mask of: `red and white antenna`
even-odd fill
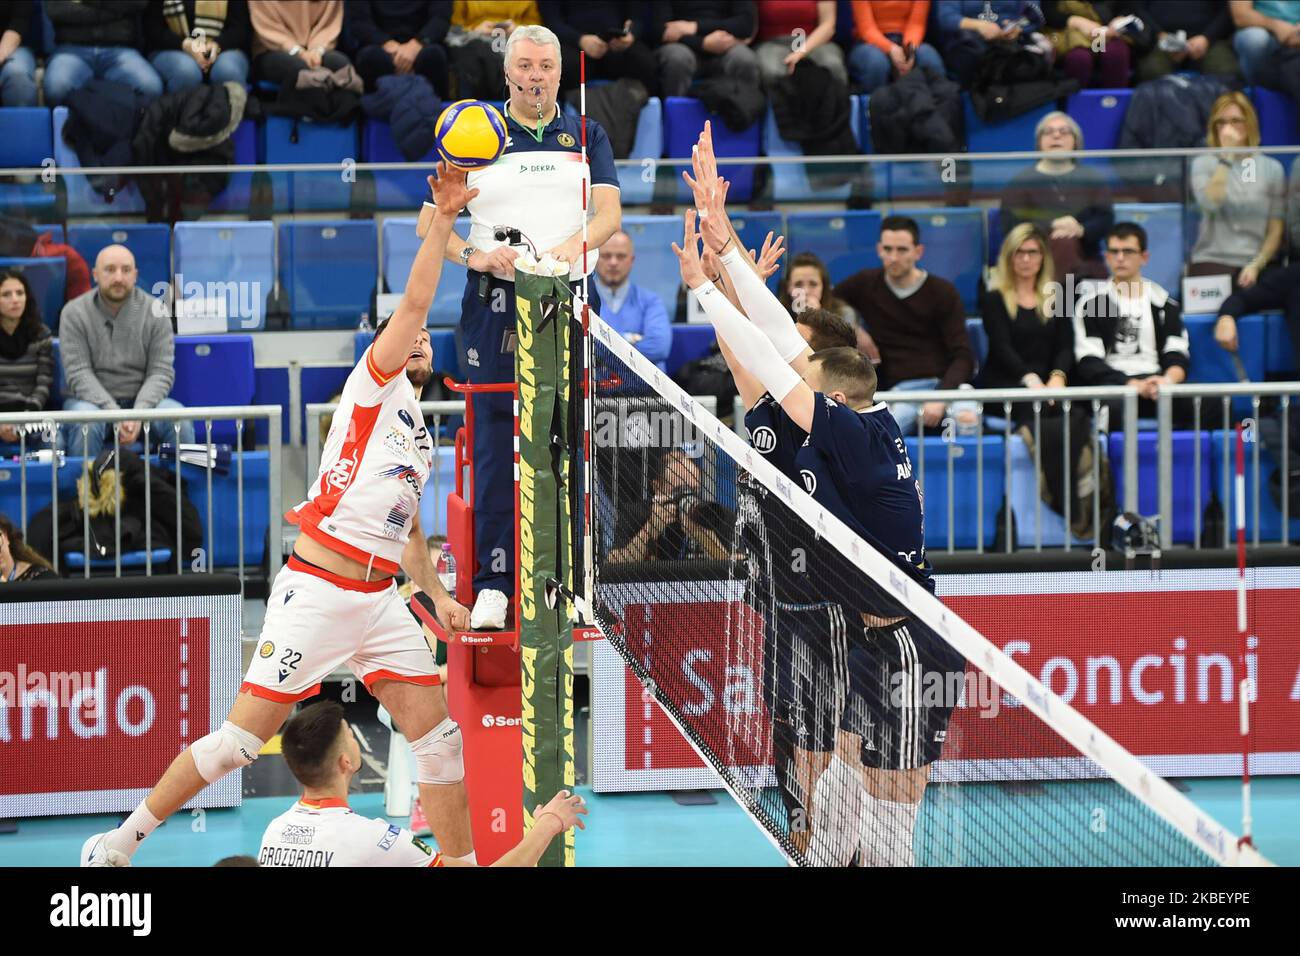
[[[1237,538],[1238,579],[1237,584],[1237,626],[1240,642],[1240,668],[1241,678],[1239,684],[1240,730],[1243,760],[1242,777],[1242,832],[1237,845],[1253,845],[1250,788],[1250,773],[1249,758],[1251,749],[1250,728],[1250,705],[1254,690],[1248,662],[1249,646],[1245,572],[1246,566],[1244,448],[1244,436],[1242,423],[1236,425],[1235,509]]]

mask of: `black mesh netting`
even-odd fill
[[[689,419],[660,393],[667,379],[649,374],[649,381],[593,336],[593,489],[596,615],[611,644],[752,817],[796,864],[809,865],[1204,865],[1212,859],[1052,729],[889,596],[889,582],[874,582],[851,559],[822,540],[807,520],[810,500],[792,484],[767,486],[747,470],[758,455],[737,462],[714,440],[712,419],[701,410]],[[862,612],[875,612],[868,628]]]

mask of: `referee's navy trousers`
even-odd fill
[[[472,395],[475,428],[472,445],[476,568],[472,577],[475,594],[488,587],[513,596],[515,582],[514,551],[513,398],[508,392]],[[487,275],[486,302],[479,290],[484,274],[469,269],[462,303],[461,328],[462,360],[471,384],[515,382],[514,336],[516,320],[514,283]],[[598,312],[601,304],[594,282],[588,282],[591,310]],[[580,283],[573,283],[574,291],[580,291]],[[571,354],[579,356],[576,345]]]

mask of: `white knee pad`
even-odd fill
[[[449,717],[418,740],[411,741],[411,748],[416,758],[418,783],[429,784],[455,784],[463,780],[464,773],[462,736],[458,724]]]
[[[219,730],[204,737],[190,746],[191,754],[199,774],[209,783],[214,783],[229,773],[248,765],[256,760],[264,744],[262,740],[226,720]]]
[[[807,853],[810,862],[816,866],[846,866],[850,861],[858,842],[858,828],[863,791],[858,771],[835,755],[817,781],[812,800],[812,835]]]

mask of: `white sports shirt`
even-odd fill
[[[397,573],[410,528],[432,466],[432,443],[424,423],[415,391],[404,373],[405,363],[390,374],[379,370],[373,361],[373,344],[347,379],[325,443],[319,473],[308,498],[284,515],[307,535],[335,551],[390,575]]]
[[[352,811],[342,799],[329,798],[316,801],[300,800],[283,814],[271,821],[264,834],[258,858],[261,867],[440,867],[444,865],[440,854],[405,830],[385,821],[361,816]]]

